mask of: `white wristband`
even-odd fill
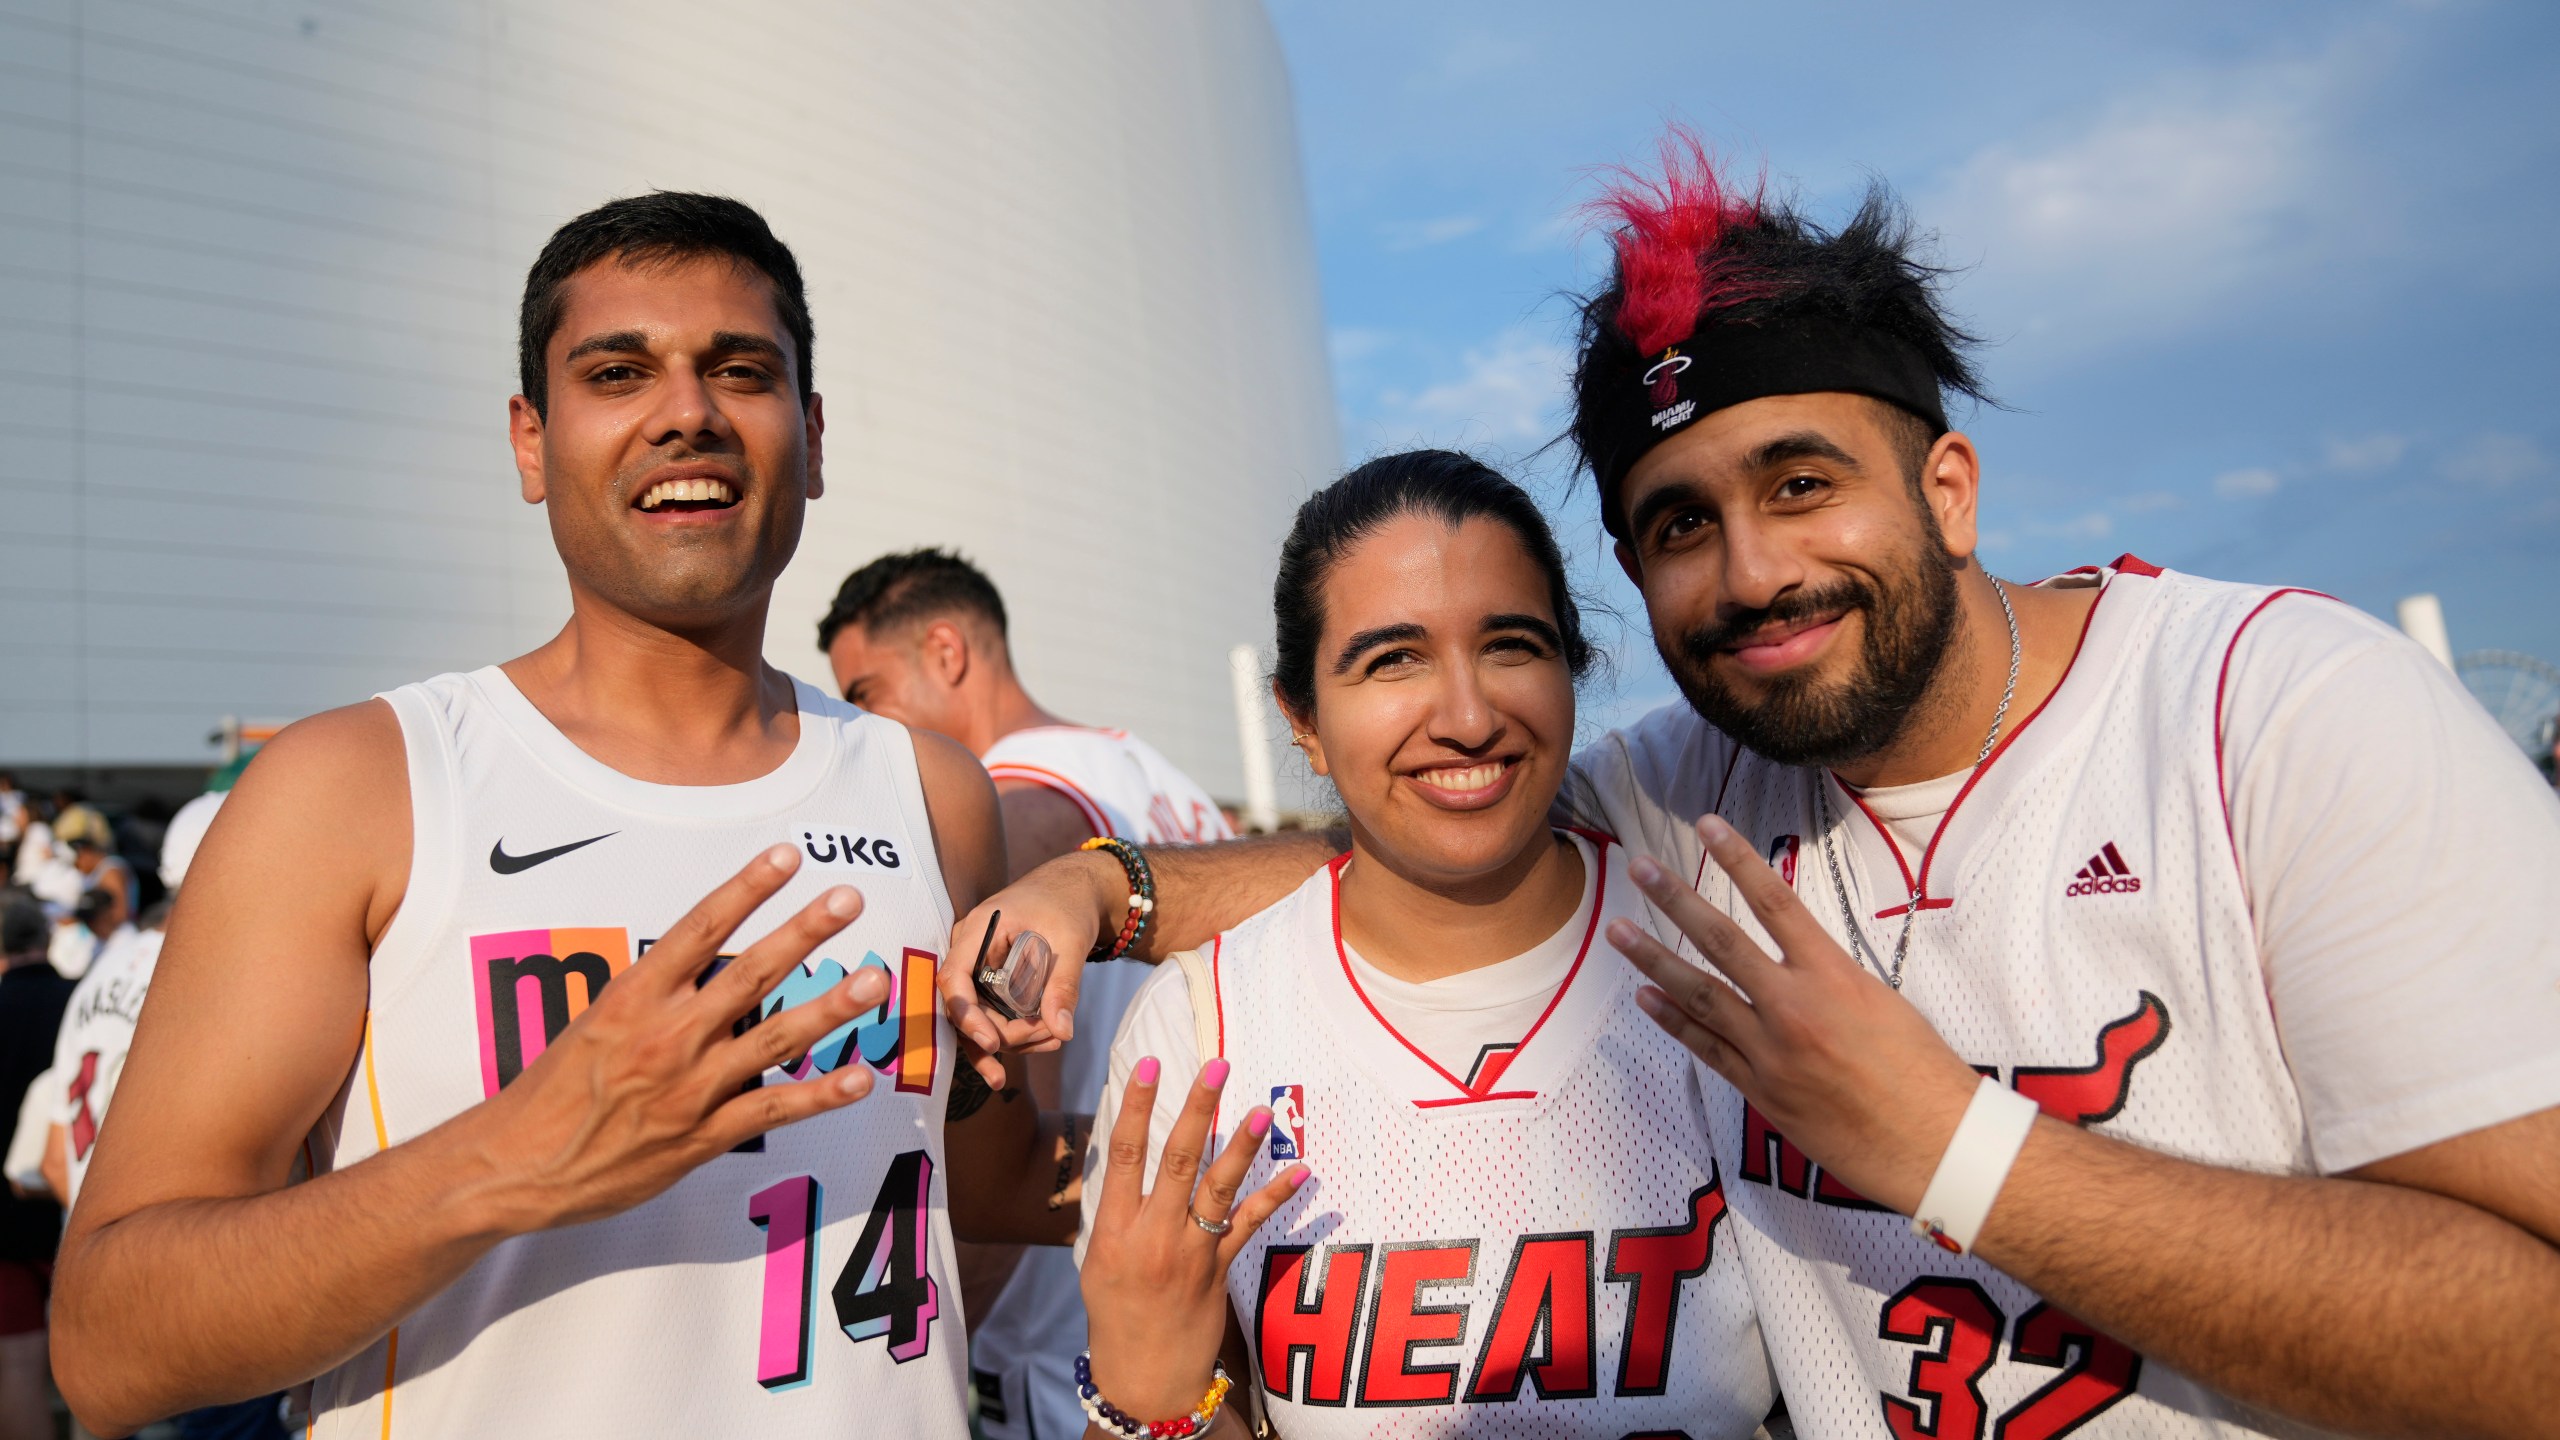
[[[1968,1254],[2032,1127],[2039,1108],[2033,1100],[1983,1076],[1928,1185],[1912,1221],[1912,1231],[1955,1254]]]

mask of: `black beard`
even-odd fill
[[[1790,593],[1768,608],[1742,612],[1657,647],[1685,698],[1701,717],[1752,751],[1782,765],[1838,767],[1884,750],[1916,716],[1945,658],[1957,620],[1956,561],[1931,536],[1907,565],[1880,574],[1882,589],[1849,577],[1818,591]],[[1857,667],[1845,681],[1830,681],[1811,673],[1785,675],[1769,682],[1763,699],[1748,704],[1718,679],[1710,665],[1715,655],[1761,627],[1853,610],[1865,615]]]

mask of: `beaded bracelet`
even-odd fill
[[[1189,1414],[1166,1421],[1140,1422],[1104,1399],[1093,1382],[1089,1350],[1079,1355],[1075,1363],[1075,1374],[1082,1407],[1090,1422],[1107,1434],[1126,1440],[1181,1440],[1207,1433],[1233,1384],[1221,1362],[1214,1366],[1213,1380],[1202,1400]]]
[[[1079,850],[1106,850],[1120,862],[1130,886],[1126,912],[1116,935],[1107,943],[1098,943],[1088,957],[1089,961],[1112,961],[1126,956],[1142,939],[1150,922],[1155,905],[1154,886],[1151,869],[1138,845],[1118,837],[1098,837],[1084,841]]]

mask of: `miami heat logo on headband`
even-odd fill
[[[1677,348],[1671,348],[1642,374],[1641,382],[1648,387],[1651,401],[1657,409],[1673,405],[1679,398],[1678,377],[1692,365],[1691,359],[1681,354]]]

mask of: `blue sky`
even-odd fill
[[[1958,418],[1986,452],[1985,557],[1996,573],[2027,579],[2122,553],[2221,578],[2313,585],[2387,616],[2399,595],[2429,589],[2443,596],[2456,651],[2509,647],[2560,660],[2560,242],[2560,106],[2550,81],[2560,6],[2473,0],[2115,6],[1648,3],[1375,4],[1373,0],[1269,0],[1296,89],[1346,447],[1351,458],[1420,443],[1460,445],[1506,465],[1552,501],[1599,597],[1640,620],[1640,604],[1603,558],[1594,511],[1555,460],[1529,457],[1559,426],[1569,310],[1556,296],[1598,273],[1603,249],[1573,218],[1595,164],[1643,160],[1667,118],[1690,122],[1730,157],[1761,165],[1820,217],[1837,220],[1872,176],[1895,185],[1963,273],[1950,291],[1955,309],[1993,339],[1985,368],[2008,409]],[[1589,697],[1593,720],[1634,711],[1671,693],[1637,630],[1614,692]]]

